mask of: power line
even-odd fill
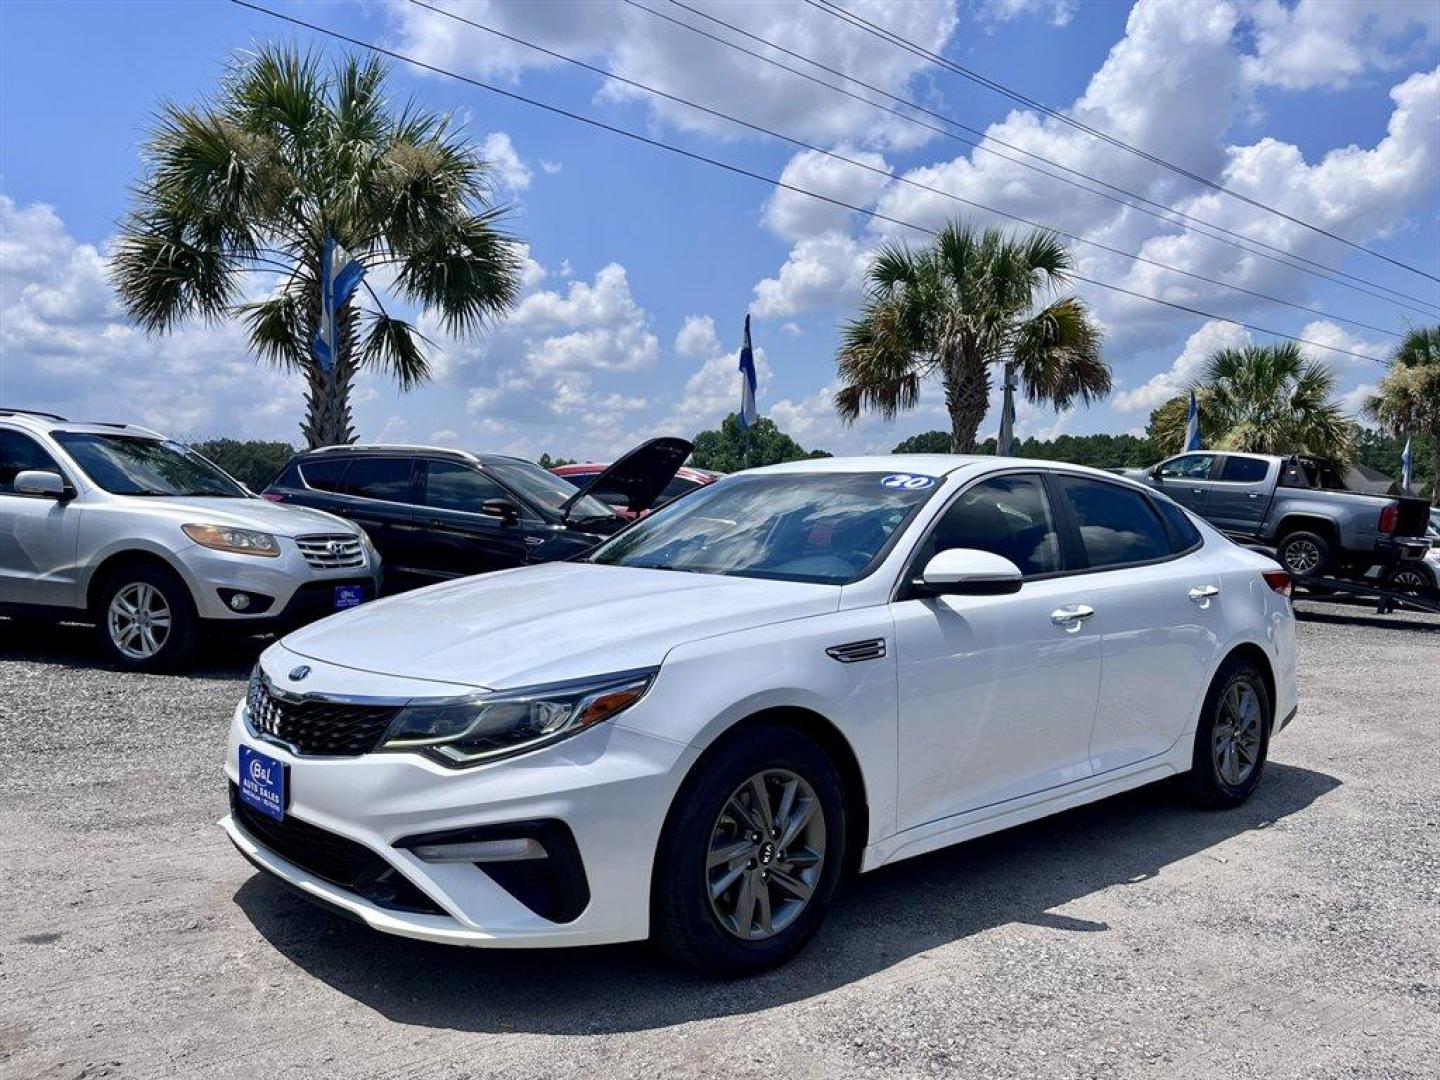
[[[936,230],[791,184],[779,178],[770,176],[536,99],[429,63],[374,43],[244,0],[229,0],[234,4],[434,73],[445,76],[489,92],[607,132],[785,190],[934,237],[939,234]],[[1184,312],[1270,336],[1383,364],[1379,358],[1203,311],[1092,278],[1070,275],[1089,284]]]
[[[627,5],[755,59],[894,116],[956,142],[1013,163],[1078,189],[1175,225],[1175,217],[1277,253],[1273,255],[1194,227],[1190,230],[1201,236],[1328,282],[1431,318],[1440,312],[1440,305],[1327,265],[1259,239],[1200,218],[1008,142],[849,74],[678,0],[667,0],[674,6],[749,39],[979,138],[979,142],[966,138],[796,68],[634,0],[620,0]],[[1126,199],[1095,189],[985,145],[986,140],[1127,197]],[[1398,298],[1429,306],[1430,310],[1415,307]]]
[[[1192,272],[973,200],[835,151],[829,150],[634,80],[520,37],[430,4],[424,0],[410,0],[415,6],[603,77],[823,156],[883,177],[1034,228],[1054,233],[1064,238],[1102,251],[1268,302],[1287,306],[1322,318],[1333,319],[1397,338],[1402,335],[1394,331],[1237,285],[1218,279]]]
[[[1436,282],[1440,282],[1439,276],[1396,259],[1292,215],[1133,145],[1027,96],[997,81],[924,48],[896,33],[846,9],[832,0],[804,0],[807,4],[946,69],[1012,100],[1041,112],[1091,136],[1216,191],[1225,194],[1366,254]]]

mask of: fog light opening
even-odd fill
[[[245,611],[249,609],[251,605],[251,599],[248,594],[241,592],[237,592],[230,597],[229,606],[236,611]]]
[[[430,844],[417,846],[411,849],[414,855],[424,861],[432,863],[477,863],[510,862],[548,858],[548,854],[544,846],[539,840],[527,837],[476,841],[448,844]]]

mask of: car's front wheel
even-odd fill
[[[155,671],[173,668],[183,660],[192,647],[195,618],[192,602],[186,586],[175,574],[156,566],[139,564],[120,570],[110,577],[101,591],[96,611],[97,629],[101,644],[113,661],[124,668],[140,671]]]
[[[736,735],[698,768],[680,792],[662,836],[657,859],[653,909],[655,937],[673,956],[709,974],[732,977],[769,969],[792,957],[818,928],[840,879],[847,839],[844,791],[840,776],[826,752],[805,734],[788,727],[756,727]]]
[[[1218,672],[1207,695],[1196,733],[1189,783],[1193,795],[1202,806],[1218,809],[1234,807],[1246,801],[1259,783],[1266,763],[1274,710],[1266,682],[1254,663],[1238,657],[1228,660]]]

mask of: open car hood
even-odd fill
[[[693,449],[693,443],[677,437],[657,437],[644,442],[618,459],[605,470],[584,483],[563,505],[562,513],[566,512],[585,495],[602,484],[608,489],[617,490],[625,495],[627,509],[637,514],[649,509],[663,492]]]

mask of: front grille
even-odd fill
[[[365,558],[361,541],[358,537],[346,534],[314,535],[296,537],[296,544],[309,565],[314,569],[325,570],[356,567],[364,565]]]
[[[239,799],[237,786],[231,782],[229,786],[232,815],[253,840],[306,872],[354,893],[381,907],[397,910],[433,914],[444,914],[443,910],[384,859],[361,844],[288,815],[279,822],[257,811]]]
[[[358,705],[310,697],[294,699],[275,694],[257,669],[247,692],[247,712],[250,724],[258,734],[271,736],[292,747],[300,754],[316,756],[357,756],[374,750],[401,707],[386,705]]]

